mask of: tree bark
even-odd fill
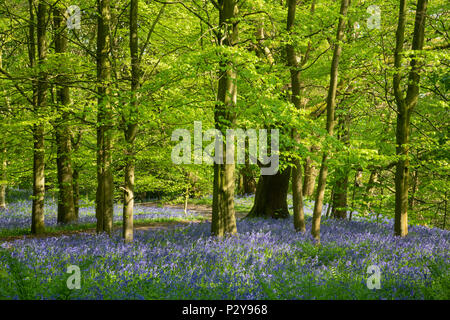
[[[97,54],[98,105],[98,109],[97,120],[98,124],[97,133],[97,186],[96,203],[97,233],[105,232],[111,234],[112,230],[113,214],[113,177],[111,169],[112,158],[111,160],[112,120],[109,98],[110,94],[111,68],[109,60],[110,44],[110,0],[97,0],[98,10]]]
[[[79,217],[79,203],[80,199],[79,180],[79,169],[76,167],[74,167],[73,172],[73,195],[74,211],[76,219],[80,218]]]
[[[69,223],[77,219],[75,212],[73,194],[73,176],[71,160],[71,155],[72,151],[70,127],[66,122],[69,116],[68,112],[63,109],[70,104],[70,94],[69,87],[65,84],[68,78],[62,75],[58,75],[57,80],[58,84],[57,91],[57,109],[59,117],[56,122],[55,129],[57,148],[57,171],[59,190],[57,220],[58,223]],[[66,28],[63,22],[64,13],[64,9],[56,7],[53,11],[54,16],[55,34],[55,53],[60,54],[64,54],[67,49],[67,33]]]
[[[330,74],[330,83],[327,100],[327,119],[326,128],[329,136],[333,135],[335,122],[334,117],[335,112],[336,96],[338,77],[338,67],[342,49],[340,43],[343,39],[345,26],[345,19],[346,18],[350,0],[341,0],[340,15],[337,31],[336,40]],[[320,244],[320,224],[327,176],[328,172],[328,166],[327,162],[328,158],[328,152],[324,150],[318,181],[318,185],[316,193],[311,233],[317,244]]]
[[[233,234],[237,233],[234,205],[234,193],[235,181],[234,176],[235,164],[227,163],[225,146],[223,144],[223,164],[214,162],[214,177],[213,198],[212,215],[211,234],[220,237],[226,234]],[[216,129],[220,130],[224,137],[226,134],[226,129],[234,125],[236,116],[235,110],[237,95],[236,73],[233,67],[229,57],[224,57],[226,61],[221,63],[221,70],[219,74],[219,78],[217,103],[214,112]],[[238,41],[238,29],[237,22],[232,20],[238,15],[238,9],[236,0],[223,0],[218,2],[219,10],[219,25],[220,29],[217,41],[220,46],[231,46]]]
[[[130,9],[130,44],[131,66],[131,74],[132,78],[131,85],[132,98],[128,114],[128,118],[126,122],[125,134],[126,146],[126,157],[124,195],[123,222],[123,237],[125,242],[129,242],[133,241],[133,220],[134,198],[135,161],[134,154],[134,143],[138,127],[137,123],[138,107],[138,92],[140,85],[140,71],[138,39],[138,26],[137,22],[138,14],[138,0],[131,0]]]
[[[364,197],[366,201],[366,208],[365,213],[367,214],[371,209],[372,204],[371,203],[373,196],[374,196],[375,188],[378,182],[378,171],[374,168],[371,172],[367,186],[366,191],[365,197]]]
[[[32,215],[32,221],[31,230],[32,234],[39,234],[43,233],[45,229],[44,218],[45,175],[44,173],[45,167],[44,132],[44,123],[42,123],[42,115],[45,110],[47,103],[47,74],[41,69],[39,72],[37,84],[37,99],[35,107],[35,117],[40,120],[33,128],[34,151],[33,162],[33,192]],[[46,33],[47,3],[41,0],[38,2],[37,19],[37,37],[38,63],[41,67],[45,61],[47,52]],[[34,25],[33,1],[30,1],[30,23]],[[34,27],[30,27],[30,39],[34,37]],[[34,53],[30,53],[33,57],[31,65],[35,65]],[[34,40],[30,42],[30,47],[34,45]],[[33,47],[30,51],[34,51]]]
[[[302,166],[300,161],[297,157],[294,162],[294,165],[292,169],[292,183],[294,222],[294,227],[296,231],[306,232],[304,214],[303,201],[302,178]],[[300,68],[299,67],[300,58],[291,44],[286,44],[286,53],[287,63],[290,70],[292,94],[291,97],[291,101],[297,109],[301,109],[305,107],[302,103],[300,95],[301,95]],[[297,1],[295,0],[288,0],[287,32],[290,33],[295,21],[295,16]],[[292,136],[296,144],[300,144],[300,135],[297,129],[293,127]],[[298,153],[298,148],[296,148],[296,149]]]
[[[315,165],[314,167],[313,162],[309,156],[305,158],[304,171],[304,176],[303,185],[302,189],[303,197],[310,197],[313,195],[314,191],[315,181],[317,173],[316,170]],[[313,150],[313,148],[310,149]]]
[[[239,173],[239,188],[238,188],[241,195],[255,193],[256,189],[256,185],[255,178],[253,175],[253,173],[247,158],[245,166],[241,168],[241,169]]]
[[[254,204],[247,217],[251,218],[255,217],[272,218],[288,218],[289,214],[287,202],[287,197],[291,170],[288,168],[281,172],[279,171],[274,175],[261,175],[258,181],[255,197]]]
[[[333,198],[333,211],[332,216],[336,218],[343,219],[347,218],[347,204],[348,184],[349,176],[348,178],[349,170],[348,166],[335,169],[338,176],[334,190],[335,190]],[[346,115],[342,115],[339,119],[338,128],[339,132],[338,133],[339,140],[348,147],[350,138],[349,133],[350,119],[349,110]]]
[[[414,210],[415,202],[415,196],[418,186],[419,181],[418,180],[418,169],[415,169],[413,173],[413,183],[412,188],[411,195],[409,199],[409,208],[410,210]]]
[[[6,142],[1,140],[0,145],[0,209],[5,209],[6,207],[6,202],[7,172],[6,174],[7,166],[7,155]],[[0,48],[0,69],[2,69],[2,48]]]
[[[417,103],[419,92],[419,83],[420,79],[418,62],[415,57],[411,60],[408,81],[406,97],[404,97],[401,88],[401,76],[400,71],[402,67],[402,60],[407,7],[406,0],[400,0],[399,16],[396,37],[396,46],[394,56],[394,60],[395,72],[393,78],[394,93],[397,106],[396,146],[396,153],[399,158],[396,166],[395,181],[395,207],[394,234],[397,236],[406,236],[408,233],[408,219],[407,215],[408,203],[409,173],[409,160],[408,156],[409,148],[410,122],[411,113]],[[415,22],[412,46],[412,51],[422,50],[423,46],[427,4],[428,0],[418,0],[417,4]]]
[[[7,151],[6,147],[3,146],[1,149],[0,160],[0,181],[1,179],[0,186],[0,209],[5,209],[6,207],[6,201],[7,173],[6,174],[7,166]]]

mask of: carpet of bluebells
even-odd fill
[[[450,299],[449,265],[450,231],[410,225],[408,237],[403,238],[393,237],[393,222],[387,218],[379,222],[324,219],[321,228],[321,246],[315,246],[309,232],[304,234],[295,232],[291,220],[250,219],[237,221],[238,235],[220,239],[210,238],[210,222],[204,222],[167,230],[136,230],[134,243],[124,244],[118,231],[110,238],[104,235],[82,234],[44,238],[33,238],[0,242],[0,299],[7,299]],[[2,215],[0,225],[13,228],[29,224],[26,217],[19,218],[22,204],[11,204],[7,213],[13,217]],[[67,281],[71,275],[67,271],[68,265],[77,265],[81,271],[81,289],[68,289]],[[369,290],[367,286],[370,265],[377,265],[381,272],[381,288]],[[306,208],[307,230],[311,228],[310,208]],[[166,209],[167,214],[185,214],[174,209]],[[46,223],[55,223],[54,217],[46,217]],[[94,219],[88,213],[80,219]]]
[[[9,203],[7,209],[0,211],[0,230],[29,229],[31,225],[31,200],[22,200],[13,203]],[[136,206],[134,214],[135,220],[141,220],[164,221],[180,219],[187,220],[193,220],[202,218],[194,212],[188,210],[185,214],[183,209],[175,208],[154,207],[144,206]],[[79,209],[79,218],[76,224],[89,224],[96,223],[95,206],[87,204],[82,204]],[[46,199],[45,204],[45,223],[46,227],[57,226],[57,202],[50,199]],[[114,222],[122,220],[123,209],[121,205],[114,205],[114,213],[113,220]]]

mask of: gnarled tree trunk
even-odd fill
[[[288,168],[281,172],[279,171],[274,175],[261,175],[258,182],[253,206],[249,213],[246,217],[283,218],[289,217],[287,198],[291,170]]]

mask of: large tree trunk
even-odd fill
[[[97,120],[98,124],[97,133],[97,186],[96,203],[97,233],[105,232],[111,235],[113,220],[113,178],[111,166],[112,161],[111,156],[112,124],[112,118],[109,100],[110,91],[111,71],[110,63],[108,58],[110,49],[110,0],[97,0],[98,8],[97,58],[98,102],[98,113]]]
[[[44,132],[43,113],[47,103],[47,75],[42,69],[39,73],[37,85],[37,103],[35,106],[35,118],[39,119],[39,123],[35,124],[33,130],[34,149],[33,166],[33,192],[32,215],[32,221],[31,230],[32,234],[39,234],[45,231],[44,218],[45,177],[44,172],[45,163]],[[46,28],[47,4],[43,1],[39,1],[37,15],[37,35],[38,61],[39,65],[43,64],[46,58],[47,45],[46,40]],[[30,23],[34,24],[33,1],[30,1]],[[34,27],[30,27],[30,40],[34,35]],[[34,39],[29,45],[34,47]],[[34,64],[34,57],[31,62]],[[33,47],[30,51],[34,51]]]
[[[66,122],[69,116],[68,112],[63,109],[70,104],[70,94],[69,87],[65,84],[68,78],[59,74],[58,79],[57,98],[57,109],[59,117],[56,122],[55,129],[57,148],[57,171],[59,190],[57,220],[58,223],[69,223],[77,219],[75,212],[73,194],[73,177],[71,161],[71,154],[72,150],[71,141],[71,134],[69,126]],[[55,52],[58,54],[64,54],[67,49],[67,33],[66,28],[63,22],[64,13],[64,9],[56,7],[53,11],[54,15],[55,35]]]
[[[343,219],[347,218],[347,201],[348,185],[348,181],[349,167],[336,168],[336,174],[338,175],[338,179],[336,182],[334,190],[335,190],[333,198],[333,217]],[[339,140],[341,140],[345,145],[349,145],[349,135],[350,117],[349,112],[345,115],[342,115],[339,120],[338,127],[339,132],[338,133]]]
[[[395,208],[394,231],[395,235],[400,236],[406,236],[408,233],[408,221],[407,214],[408,204],[409,172],[409,160],[408,156],[409,148],[410,120],[411,113],[417,103],[419,92],[419,80],[420,82],[419,68],[415,57],[411,60],[410,69],[407,83],[407,92],[405,98],[401,88],[401,76],[400,71],[402,67],[405,25],[406,23],[406,13],[407,7],[406,0],[401,0],[400,3],[398,25],[396,35],[396,45],[394,59],[395,72],[393,78],[394,93],[397,105],[396,148],[396,153],[399,157],[396,168],[395,179]],[[418,51],[423,48],[427,0],[418,0],[417,4],[413,40],[411,50]]]
[[[234,205],[234,193],[235,181],[234,177],[235,165],[227,163],[225,146],[223,146],[223,164],[214,162],[214,177],[213,200],[211,232],[213,235],[221,237],[227,234],[233,234],[237,233]],[[215,126],[225,137],[227,128],[234,125],[236,115],[235,110],[237,95],[236,74],[228,57],[224,57],[227,62],[221,63],[221,70],[219,75],[218,94],[218,104],[216,104],[214,113],[215,117]],[[219,32],[218,41],[218,45],[231,46],[238,41],[238,31],[237,22],[232,20],[237,16],[238,10],[236,0],[224,0],[219,3],[219,26],[227,33]]]
[[[335,122],[334,118],[335,110],[337,85],[338,81],[338,71],[339,61],[341,54],[341,47],[340,43],[344,37],[345,21],[350,1],[348,0],[341,0],[340,15],[337,31],[336,40],[330,74],[330,83],[327,100],[327,119],[326,128],[329,136],[333,135]],[[315,239],[318,245],[320,242],[320,224],[327,176],[328,172],[328,166],[327,162],[328,158],[328,152],[324,150],[318,181],[318,187],[316,193],[314,210],[313,211],[313,217],[311,234]]]
[[[292,186],[293,200],[294,222],[294,227],[296,231],[306,232],[305,225],[303,203],[302,176],[302,166],[298,158],[294,160],[294,165],[292,169]],[[286,55],[288,67],[290,68],[291,84],[292,91],[291,100],[295,107],[298,109],[304,108],[301,99],[301,88],[299,64],[300,58],[291,44],[286,44]],[[295,21],[295,14],[297,2],[296,0],[288,0],[287,33],[291,32],[292,27]],[[293,127],[292,136],[296,144],[300,144],[300,135],[297,129]]]
[[[275,218],[288,218],[289,214],[287,201],[287,197],[291,170],[288,168],[281,172],[279,171],[274,175],[261,175],[258,181],[255,197],[254,204],[247,217],[252,218],[252,217]]]
[[[131,65],[131,72],[132,78],[131,85],[132,99],[129,110],[125,132],[126,148],[126,157],[124,193],[123,224],[123,237],[125,242],[131,242],[133,239],[133,219],[134,197],[135,162],[134,155],[134,141],[136,136],[137,130],[138,97],[137,92],[140,86],[140,70],[138,51],[138,27],[137,23],[138,13],[138,0],[131,0],[130,9],[130,43]]]

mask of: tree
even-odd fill
[[[72,150],[71,137],[72,133],[68,124],[69,114],[65,109],[70,105],[70,93],[69,88],[66,84],[68,80],[66,76],[61,74],[57,76],[58,87],[57,90],[57,112],[59,117],[55,122],[55,132],[57,148],[57,173],[59,193],[58,202],[58,208],[57,219],[58,223],[68,223],[77,219],[75,208],[73,189],[73,176],[71,160],[71,154]],[[61,60],[64,61],[64,54],[67,49],[67,33],[65,25],[63,22],[64,9],[56,7],[53,11],[53,15],[55,30],[54,42],[55,44],[55,53],[61,55]]]
[[[214,162],[213,202],[212,209],[212,216],[211,233],[216,236],[220,237],[226,234],[233,234],[237,233],[234,205],[234,194],[235,182],[234,175],[235,167],[234,163],[227,163],[226,148],[222,146],[223,158],[223,164]],[[236,118],[235,110],[237,95],[236,72],[233,68],[228,51],[224,56],[225,61],[220,63],[218,90],[217,98],[218,102],[215,107],[214,114],[215,126],[225,137],[227,128],[233,126]],[[238,27],[236,19],[238,14],[238,8],[236,0],[222,0],[218,2],[219,12],[219,30],[217,39],[219,46],[231,47],[238,41]]]
[[[252,218],[254,217],[273,218],[285,218],[289,217],[287,198],[291,173],[291,168],[288,167],[283,170],[279,170],[275,175],[261,175],[258,181],[255,194],[255,199],[252,208],[246,217]]]
[[[409,170],[409,163],[408,154],[409,150],[410,122],[411,114],[418,101],[420,76],[419,71],[420,66],[416,54],[423,48],[427,5],[428,0],[418,0],[417,3],[415,23],[412,44],[413,57],[410,63],[410,70],[408,76],[406,98],[404,95],[401,85],[401,73],[404,50],[404,38],[406,19],[406,0],[400,0],[398,23],[396,37],[396,46],[394,54],[394,62],[395,72],[393,78],[393,82],[394,94],[397,106],[396,145],[396,153],[398,157],[395,176],[395,212],[394,233],[398,236],[406,236],[408,233],[408,218],[407,214],[408,206]]]
[[[332,216],[336,218],[345,219],[347,215],[347,198],[349,174],[349,169],[346,165],[339,168],[336,168],[335,173],[337,176],[337,180],[334,186],[334,190],[332,199],[333,203]],[[346,146],[348,146],[350,138],[349,136],[350,118],[350,109],[345,113],[347,114],[340,115],[338,122],[338,139]]]
[[[293,200],[294,222],[294,226],[297,231],[306,232],[303,208],[303,199],[302,176],[302,167],[299,158],[294,159],[294,165],[292,169],[292,186]],[[297,109],[304,108],[300,97],[301,91],[300,67],[299,63],[301,59],[296,53],[292,44],[287,44],[286,47],[287,62],[290,69],[292,94],[291,98],[292,102]],[[288,0],[287,32],[290,32],[294,24],[297,1],[295,0]],[[293,128],[292,133],[295,143],[300,143],[300,135],[297,129]]]
[[[6,143],[7,142],[2,139],[0,139],[0,209],[5,209],[6,207],[6,199],[7,175],[7,154]],[[0,47],[0,69],[2,69],[2,50]]]
[[[338,80],[338,73],[339,61],[342,49],[340,42],[344,39],[345,20],[350,2],[349,0],[342,0],[341,2],[339,23],[337,29],[336,39],[330,73],[330,82],[327,99],[327,116],[326,129],[330,138],[333,134],[335,123],[335,112],[336,96]],[[320,242],[320,223],[327,176],[328,172],[328,166],[327,162],[328,158],[328,151],[324,150],[322,158],[322,162],[319,174],[317,192],[316,190],[315,203],[313,213],[313,218],[311,234],[319,245]]]
[[[130,7],[130,44],[131,66],[131,90],[132,94],[128,116],[128,120],[125,124],[124,134],[127,146],[126,147],[126,156],[124,194],[123,223],[123,237],[125,242],[131,242],[133,239],[133,218],[134,196],[135,163],[134,154],[134,142],[138,127],[137,123],[138,107],[138,99],[137,92],[140,86],[140,66],[138,52],[138,26],[137,22],[138,14],[138,0],[131,0]]]
[[[45,162],[44,135],[44,128],[43,117],[47,104],[47,75],[43,67],[47,54],[46,29],[47,24],[46,21],[48,9],[45,1],[39,0],[37,12],[37,44],[39,73],[36,87],[37,93],[37,99],[35,107],[35,115],[37,123],[33,127],[34,153],[33,180],[33,195],[31,232],[34,234],[39,234],[43,233],[45,229],[44,220],[44,206],[45,184],[45,176],[44,172]],[[33,6],[34,8],[33,0],[29,0],[30,10],[30,55],[31,67],[35,67],[34,48],[34,32],[34,21]]]
[[[111,147],[112,133],[112,114],[110,108],[110,97],[111,68],[109,60],[110,46],[111,37],[110,22],[111,17],[109,0],[97,0],[98,17],[97,46],[97,74],[98,88],[97,139],[97,186],[96,203],[97,233],[104,232],[111,234],[112,230],[113,214],[113,183]]]

